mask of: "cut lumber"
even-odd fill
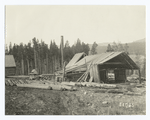
[[[10,86],[13,86],[13,84],[9,79],[8,81]]]
[[[86,86],[86,82],[81,82],[81,86]]]
[[[12,79],[11,81],[14,87],[16,85],[14,81]]]
[[[47,89],[51,89],[51,86],[47,85],[40,85],[28,84],[17,84],[18,87],[25,87],[34,88]]]
[[[75,86],[82,86],[81,83],[82,82],[77,82],[76,81]]]
[[[72,90],[72,86],[62,85],[61,84],[61,89],[64,90]]]
[[[89,74],[87,73],[84,79],[83,80],[85,83]]]
[[[75,82],[61,82],[62,86],[63,85],[75,86]]]
[[[91,75],[89,82],[92,82],[93,81],[93,77]]]
[[[62,86],[60,85],[56,85],[52,84],[54,85],[49,85],[51,86],[53,90],[63,90]]]
[[[5,80],[5,85],[9,86],[8,80]]]
[[[21,84],[19,80],[16,80],[16,84]]]
[[[19,80],[20,83],[23,84],[22,80]]]
[[[82,76],[76,81],[78,82],[86,75],[84,74],[88,74],[86,72],[82,74]]]
[[[108,84],[100,84],[101,89],[102,88],[111,89],[112,88],[116,88],[116,85]]]

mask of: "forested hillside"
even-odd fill
[[[146,51],[146,39],[145,38],[143,39],[137,40],[133,42],[129,43],[127,43],[129,47],[128,50],[129,54],[135,54],[144,55],[145,57]],[[107,46],[108,44],[112,45],[113,43],[98,43],[97,49],[97,53],[101,53],[106,52],[107,48]],[[92,46],[90,43],[89,47],[91,48]],[[123,42],[122,45],[124,45]]]

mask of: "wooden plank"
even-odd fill
[[[98,83],[100,83],[100,77],[99,72],[98,65],[95,66],[96,72]]]
[[[87,72],[87,74],[84,79],[84,82],[86,82],[86,80],[89,74]]]
[[[112,64],[115,65],[113,64],[117,65],[121,65],[122,64],[123,65],[125,63],[117,62],[107,62],[102,64],[108,65]]]
[[[52,88],[48,85],[41,85],[29,84],[17,84],[18,87],[24,87],[35,88],[46,89],[50,89]]]
[[[76,81],[79,82],[81,80],[86,73],[86,72]]]
[[[89,82],[92,82],[93,81],[93,77],[91,75]]]

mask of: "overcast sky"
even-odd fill
[[[45,43],[50,44],[50,40],[55,40],[56,44],[59,46],[62,34],[64,37],[64,41],[68,40],[71,46],[78,38],[83,42],[91,44],[95,41],[98,43],[108,42],[119,41],[123,43],[130,42],[141,39],[146,37],[146,10],[145,6],[107,6],[101,5],[93,6],[95,5],[85,6],[74,6],[76,5],[62,6],[46,5],[40,6],[17,6],[11,5],[6,7],[6,44],[13,43],[19,44],[22,42],[26,44],[35,37],[39,39],[45,41]]]

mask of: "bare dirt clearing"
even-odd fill
[[[6,86],[5,89],[5,114],[8,115],[145,115],[146,113],[146,101],[145,88],[135,88],[131,90],[138,91],[142,91],[142,94],[138,95],[138,94],[133,95],[133,94],[126,95],[121,93],[108,93],[108,90],[107,92],[103,89],[89,87],[78,87],[78,91],[64,91],[48,90],[32,88],[23,88],[15,86]]]

